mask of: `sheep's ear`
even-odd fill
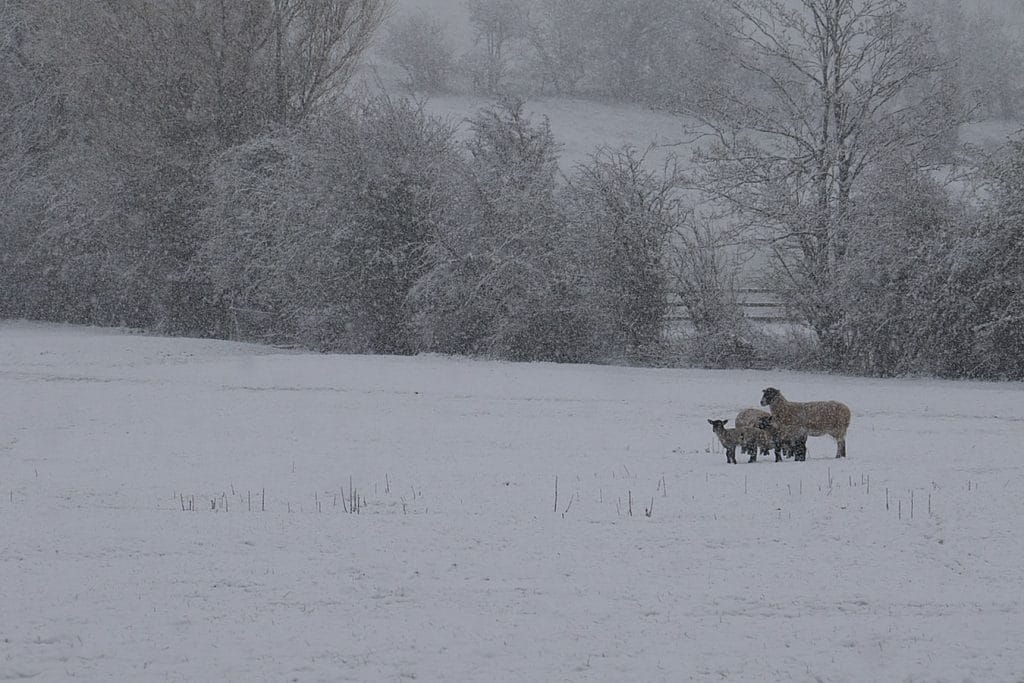
[[[713,426],[714,426],[715,423],[714,420],[708,419],[707,422]]]

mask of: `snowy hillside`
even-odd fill
[[[636,105],[596,102],[566,98],[551,97],[530,99],[523,108],[531,120],[537,123],[546,118],[557,142],[561,144],[560,167],[564,173],[571,174],[577,164],[585,163],[601,147],[620,148],[628,146],[641,153],[647,153],[647,167],[660,172],[668,156],[675,154],[683,164],[690,160],[690,148],[679,143],[684,136],[683,126],[676,116]],[[431,97],[426,103],[427,111],[459,125],[459,133],[465,138],[469,138],[469,127],[465,120],[483,108],[493,105],[494,101],[482,97],[462,96]]]
[[[558,142],[563,146],[560,162],[563,172],[571,173],[576,164],[584,162],[600,147],[620,148],[628,145],[641,152],[653,147],[647,158],[649,168],[659,170],[669,154],[674,153],[684,162],[689,162],[690,149],[679,144],[685,137],[680,119],[668,113],[653,111],[648,107],[626,103],[606,102],[559,97],[530,98],[524,110],[536,122],[547,119]],[[400,0],[394,3],[389,21],[396,22],[425,9],[442,24],[456,52],[461,53],[471,49],[472,38],[467,9],[463,0]],[[460,137],[466,138],[469,134],[466,119],[495,103],[495,98],[470,95],[434,95],[426,98],[428,111],[458,125]],[[385,58],[379,49],[369,54],[367,79],[373,84],[380,80],[400,93],[398,84],[404,78],[398,69]],[[378,49],[387,38],[386,28],[377,38]]]
[[[641,151],[653,145],[657,148],[648,156],[650,169],[659,169],[668,154],[674,152],[682,163],[689,162],[691,151],[680,119],[666,112],[652,111],[649,107],[621,102],[599,102],[582,99],[543,97],[528,101],[526,111],[535,119],[547,117],[557,140],[564,145],[561,167],[567,173],[601,146],[620,147],[627,144]],[[425,11],[442,25],[454,51],[461,55],[472,48],[473,38],[465,0],[395,0],[388,22],[398,22],[416,13]],[[991,150],[1002,144],[1022,127],[1020,121],[988,120],[964,124],[960,131],[961,142]],[[428,111],[458,123],[493,103],[493,98],[465,95],[433,95],[428,102]],[[368,55],[370,81],[382,78],[390,87],[405,78],[400,71],[383,56],[380,49],[387,36],[386,27],[377,38],[377,49]],[[988,2],[978,6],[999,13],[1010,9],[1003,3]]]
[[[594,680],[708,681],[1021,680],[1024,633],[1024,538],[1017,527],[1024,510],[1024,404],[1021,385],[856,379],[771,372],[728,372],[495,363],[426,356],[410,358],[309,355],[223,342],[166,339],[101,330],[0,322],[1,583],[4,587],[0,679],[161,681],[212,680]],[[809,461],[727,465],[706,421],[754,404],[769,384],[795,398],[836,398],[854,409],[847,460],[836,461],[830,439],[811,439]],[[362,510],[350,515],[353,488]]]

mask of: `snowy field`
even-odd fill
[[[222,342],[158,338],[103,330],[0,322],[0,587],[0,679],[115,681],[1024,681],[1024,389],[1021,385],[853,379],[791,373],[666,370],[482,362],[441,357],[391,358],[311,355]],[[811,439],[809,461],[727,465],[706,421],[754,405],[769,384],[795,399],[835,398],[854,409],[846,460],[836,461],[831,439]],[[353,488],[362,509],[351,514]]]

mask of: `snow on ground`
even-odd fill
[[[0,679],[158,681],[496,681],[1024,681],[1024,536],[1018,528],[1024,506],[1024,403],[1022,385],[857,379],[779,372],[738,372],[497,363],[440,357],[392,358],[312,355],[223,342],[157,338],[108,330],[0,322],[0,566]],[[795,399],[836,398],[853,407],[848,459],[837,461],[829,438],[811,439],[809,461],[727,465],[706,421],[754,404],[769,384]],[[359,514],[345,514],[351,485],[365,502]]]
[[[619,103],[604,103],[570,98],[546,97],[530,99],[524,103],[524,111],[535,126],[547,119],[555,139],[561,146],[559,165],[564,174],[572,174],[578,164],[587,164],[593,154],[603,147],[618,150],[629,146],[638,154],[645,154],[646,166],[653,171],[661,172],[667,160],[673,156],[684,166],[690,163],[692,149],[682,142],[689,139],[682,119],[666,112],[659,112],[643,106]],[[426,110],[431,114],[458,125],[458,139],[468,139],[472,132],[466,119],[473,117],[481,110],[495,105],[497,99],[474,96],[450,95],[430,97],[426,102]]]

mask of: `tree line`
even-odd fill
[[[678,113],[692,137],[694,158],[655,169],[641,150],[597,149],[589,160],[564,175],[558,167],[559,144],[544,120],[530,120],[520,99],[500,95],[457,128],[428,114],[416,99],[346,88],[387,13],[384,0],[84,0],[71,13],[59,2],[8,0],[0,6],[0,225],[0,316],[151,328],[165,333],[257,340],[344,352],[477,354],[520,360],[775,365],[871,374],[932,374],[954,377],[1024,378],[1018,358],[1024,336],[1023,143],[1015,141],[982,159],[956,144],[956,128],[971,112],[949,89],[950,60],[906,3],[877,0],[731,0],[680,14],[643,14],[657,25],[684,26],[702,42],[686,49],[715,70],[691,69],[685,89],[665,82],[660,105]],[[808,334],[771,335],[743,318],[736,294],[739,262],[757,252],[759,282],[777,292]],[[688,329],[670,329],[667,303],[674,295],[688,310]],[[509,3],[473,0],[472,16],[501,18]],[[510,32],[494,27],[485,47],[494,58],[506,53]],[[573,67],[552,60],[552,70],[570,80]],[[552,22],[527,28],[571,36]]]

